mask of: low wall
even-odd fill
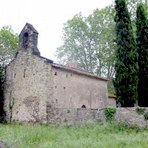
[[[61,125],[81,125],[90,122],[100,120],[104,122],[106,121],[103,109],[88,109],[82,108],[74,109],[56,108],[47,108],[47,122],[48,124]],[[115,116],[116,121],[121,122],[126,124],[135,125],[142,127],[144,127],[148,126],[148,120],[146,120],[144,119],[144,115],[140,115],[136,112],[136,108],[117,108]],[[145,112],[148,111],[148,107],[147,109],[146,107]]]
[[[100,118],[98,117],[101,117],[101,113],[102,114],[100,110],[82,109],[71,109],[57,108],[53,108],[49,110],[48,111],[48,115],[47,120],[48,124],[66,125],[71,125],[84,124],[90,121],[94,121]]]
[[[148,126],[148,120],[145,120],[144,115],[145,114],[138,114],[136,110],[136,107],[132,107],[130,108],[117,108],[117,110],[115,116],[116,121],[131,125],[136,125],[140,127],[144,127]],[[145,113],[148,112],[148,108],[145,108],[145,112],[144,110]]]
[[[108,106],[111,106],[116,108],[116,99],[114,98],[110,98],[112,97],[108,98]]]

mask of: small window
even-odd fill
[[[55,72],[54,75],[57,75],[57,72]]]
[[[86,108],[85,104],[84,106],[83,104],[81,108]]]
[[[24,74],[23,76],[25,79],[26,75],[26,69],[24,69]]]

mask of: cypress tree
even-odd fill
[[[116,25],[115,29],[116,33],[116,41],[117,45],[116,54],[116,58],[115,71],[116,71],[114,83],[115,88],[117,96],[118,96],[118,100],[117,100],[122,106],[126,107],[130,106],[134,106],[134,104],[137,99],[137,87],[138,81],[137,72],[138,66],[137,59],[136,44],[135,39],[133,33],[132,26],[129,13],[127,7],[125,0],[115,0],[115,8],[116,12],[115,19]]]
[[[138,102],[139,106],[148,107],[148,24],[144,10],[142,3],[141,6],[140,4],[137,8],[136,16],[137,15],[136,21],[137,31],[137,44],[138,58],[139,71],[138,76],[139,76],[138,89]]]

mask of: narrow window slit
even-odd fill
[[[25,79],[26,75],[26,69],[24,69],[24,74],[23,76]]]

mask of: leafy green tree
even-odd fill
[[[138,60],[139,70],[139,74],[138,93],[138,98],[139,106],[144,106],[148,107],[148,75],[148,22],[146,18],[145,13],[143,6],[144,5],[139,5],[137,9],[137,17],[136,21],[137,31],[137,49],[139,57]]]
[[[64,25],[63,45],[57,49],[57,58],[59,59],[60,63],[65,63],[70,60],[76,61],[78,64],[78,66],[85,70],[89,72],[108,77],[108,78],[112,78],[114,74],[114,44],[113,39],[114,29],[113,14],[112,16],[113,10],[111,6],[101,10],[96,9],[92,14],[87,17],[83,17],[81,13],[76,15]]]
[[[16,53],[18,46],[18,35],[13,33],[12,29],[10,27],[6,26],[4,27],[0,30],[0,122],[2,122],[4,114],[3,107],[4,98],[3,97],[4,80],[5,78],[5,67],[13,58],[15,53]]]
[[[129,12],[131,16],[131,19],[134,21],[136,17],[136,12],[138,3],[139,4],[144,4],[144,8],[147,9],[148,9],[148,0],[126,0]],[[147,12],[148,12],[148,11],[147,10]],[[148,16],[148,13],[147,14]]]
[[[15,52],[16,53],[18,46],[18,35],[13,32],[11,28],[11,27],[6,26],[4,27],[0,30],[0,65],[6,65],[11,61],[14,56]]]
[[[115,77],[114,84],[118,98],[118,100],[121,104],[123,106],[133,106],[135,102],[136,99],[137,101],[137,87],[138,81],[137,72],[138,68],[137,59],[136,44],[133,33],[131,19],[130,21],[130,17],[125,0],[115,0],[115,7],[116,13],[115,17],[116,27],[115,29],[116,33],[116,40],[117,46],[116,57],[116,61],[115,68],[116,72]]]
[[[112,84],[112,79],[113,79],[115,75],[115,71],[114,67],[115,63],[115,50],[116,46],[114,42],[115,36],[115,29],[114,31],[115,25],[114,20],[115,10],[113,6],[114,5],[112,5],[100,10],[97,9],[92,12],[88,17],[83,17],[81,13],[76,15],[71,19],[66,22],[63,29],[63,45],[58,48],[56,54],[59,63],[65,64],[66,62],[70,60],[75,61],[77,62],[79,67],[89,72],[95,73],[95,74],[107,77],[110,80],[109,85],[109,90],[110,92],[114,92],[114,88]],[[134,36],[136,31],[135,18],[135,14],[136,8],[138,3],[142,3],[147,4],[147,0],[127,0],[128,8],[129,9],[132,20],[132,24],[134,32]]]

